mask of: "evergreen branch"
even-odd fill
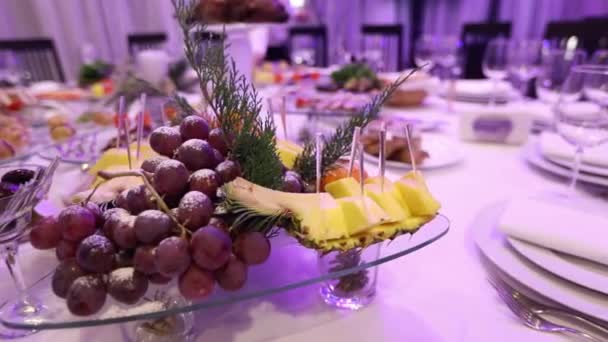
[[[400,77],[394,82],[373,98],[358,114],[354,116],[347,122],[339,126],[333,135],[325,141],[322,158],[322,174],[334,167],[339,158],[345,155],[349,152],[351,147],[354,129],[356,127],[364,128],[368,123],[377,117],[381,107],[390,96],[418,69],[411,70],[407,75]],[[297,158],[295,163],[294,170],[299,173],[304,181],[308,183],[313,183],[316,176],[316,149],[314,140],[306,143],[302,152]]]

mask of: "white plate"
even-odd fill
[[[585,287],[608,295],[608,267],[594,262],[548,249],[517,239],[511,237],[507,237],[508,241],[515,250],[537,265],[552,273],[572,282]]]
[[[442,168],[456,164],[462,161],[464,157],[457,142],[451,139],[441,135],[429,134],[424,134],[422,137],[422,149],[426,151],[430,156],[420,164],[416,166],[423,170]],[[407,170],[411,169],[411,165],[407,163],[387,160],[386,163],[386,167],[394,169],[400,169]],[[378,164],[378,157],[365,153],[365,159],[370,162]]]
[[[605,176],[603,177],[608,177],[608,168],[589,164],[581,162],[580,167],[580,171],[594,175]],[[554,163],[569,169],[573,169],[573,161],[554,157],[553,156],[543,155],[543,157]]]
[[[505,202],[485,208],[482,210],[471,226],[473,239],[483,254],[497,267],[511,277],[515,279],[525,286],[560,304],[580,312],[604,321],[608,321],[608,296],[572,283],[557,276],[532,263],[512,249],[506,240],[506,236],[497,230],[497,223],[505,208]]]
[[[568,168],[558,165],[545,158],[541,153],[537,138],[533,137],[530,137],[527,144],[523,148],[523,157],[531,164],[543,170],[553,174],[568,178],[570,178],[573,172]],[[585,183],[607,187],[608,187],[608,178],[584,173],[580,173],[578,180]]]

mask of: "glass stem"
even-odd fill
[[[527,92],[529,79],[522,79],[522,84],[520,85],[520,89],[522,98],[522,102],[526,102],[527,99],[526,94]]]
[[[580,166],[583,152],[583,148],[580,144],[576,148],[574,156],[574,164],[573,166],[571,180],[569,185],[569,189],[571,193],[575,193],[577,181],[579,176],[580,170]]]
[[[25,316],[35,313],[37,309],[35,305],[33,305],[27,293],[27,288],[18,257],[18,252],[19,244],[18,239],[15,239],[3,245],[5,261],[8,270],[17,291],[17,295],[19,300],[15,308],[17,314]]]
[[[496,92],[498,88],[498,81],[496,78],[492,78],[492,90],[490,96],[489,105],[491,106],[495,106],[496,104]]]

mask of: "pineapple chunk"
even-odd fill
[[[379,176],[375,176],[377,177],[372,177],[368,178],[365,180],[365,184],[375,184],[379,186],[383,185],[382,184],[382,179],[383,177]],[[391,182],[387,177],[384,177],[384,185],[385,188],[391,187],[393,184],[392,180]]]
[[[96,176],[98,171],[106,170],[113,166],[128,166],[128,162],[127,149],[125,148],[115,149],[117,148],[111,148],[104,152],[98,160],[89,170],[89,174]],[[135,167],[139,167],[144,160],[153,157],[157,155],[151,148],[149,144],[142,144],[140,151],[140,159],[136,161],[136,142],[131,145],[131,155],[134,168]]]
[[[280,159],[283,164],[286,168],[291,169],[294,167],[296,158],[303,151],[302,147],[296,144],[286,140],[277,140],[277,151]]]
[[[432,216],[436,214],[440,208],[440,204],[433,197],[429,191],[421,174],[417,173],[409,172],[397,182],[395,184],[404,202],[414,216]]]
[[[385,191],[382,191],[380,185],[376,184],[365,184],[365,195],[370,198],[375,202],[389,215],[392,220],[400,222],[411,216],[408,207],[401,204],[401,197],[396,187],[389,183],[385,182]]]
[[[344,214],[341,207],[335,202],[334,202],[336,206],[332,208],[329,208],[322,210],[323,225],[322,226],[325,231],[324,233],[324,237],[326,240],[347,238],[349,237],[345,219]]]
[[[325,190],[335,198],[341,198],[348,197],[357,196],[361,195],[361,191],[360,184],[355,178],[351,177],[347,177],[331,182],[325,186]]]
[[[340,198],[337,201],[341,208],[344,215],[345,224],[348,235],[351,236],[361,232],[363,232],[374,226],[385,223],[394,222],[386,212],[373,201],[366,197],[359,196],[355,197]]]

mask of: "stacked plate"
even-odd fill
[[[484,209],[472,226],[474,239],[481,252],[499,269],[528,289],[570,310],[599,321],[608,322],[608,255],[606,247],[608,240],[605,229],[608,224],[608,217],[605,211],[600,209],[602,204],[595,203],[591,206],[582,200],[572,201],[544,196],[544,198],[512,200],[508,203],[501,203]]]
[[[493,98],[496,103],[506,103],[514,100],[518,97],[517,93],[508,82],[499,82],[495,84],[489,80],[484,79],[482,80],[458,80],[454,82],[453,86],[446,84],[443,85],[440,91],[440,96],[447,98],[451,95],[455,101],[488,104]]]
[[[549,173],[564,177],[571,177],[574,163],[574,147],[570,145],[557,134],[550,132],[544,132],[537,137],[530,137],[527,144],[524,148],[524,158],[531,164],[536,167]],[[602,187],[608,187],[608,145],[605,144],[597,147],[588,149],[584,152],[580,168],[580,174],[578,180],[585,183]]]

